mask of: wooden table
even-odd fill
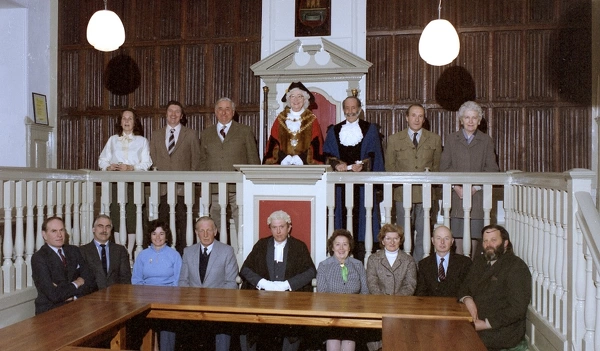
[[[384,344],[386,335],[391,336],[403,334],[405,339],[418,339],[423,350],[445,349],[446,344],[434,344],[441,339],[415,336],[446,330],[446,336],[461,330],[461,339],[480,341],[471,324],[471,318],[465,306],[452,298],[432,297],[401,297],[397,296],[284,292],[272,292],[252,290],[206,289],[184,287],[171,287],[115,285],[24,321],[0,330],[0,350],[53,350],[62,348],[73,351],[75,346],[93,346],[95,340],[112,339],[111,346],[116,349],[126,349],[127,322],[133,318],[190,320],[205,321],[279,324],[325,327],[383,328]],[[143,335],[142,349],[149,350],[153,339],[151,331]],[[388,341],[390,346],[385,345],[385,350],[401,350],[391,346],[392,341]],[[381,322],[390,318],[389,324]]]
[[[148,310],[147,304],[126,302],[115,304],[108,308],[105,302],[78,300],[47,312],[6,327],[0,329],[0,350],[4,351],[19,350],[56,350],[69,345],[81,345],[90,344],[101,339],[105,339],[108,334],[111,339],[113,347],[121,349],[125,346],[126,322]]]
[[[85,297],[84,299],[98,301],[148,303],[151,307],[147,318],[155,318],[228,322],[284,324],[327,327],[382,328],[382,316],[399,316],[406,319],[432,319],[472,321],[471,317],[464,305],[456,302],[454,298],[376,295],[340,294],[301,292],[274,292],[257,290],[204,289],[185,287],[158,287],[127,285],[115,285]]]

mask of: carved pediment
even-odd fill
[[[322,44],[303,45],[299,39],[294,41],[250,67],[255,75],[259,76],[266,81],[272,80],[289,82],[298,80],[319,82],[320,81],[336,81],[352,79],[359,79],[366,73],[372,64],[356,55],[321,37]],[[300,65],[298,61],[304,61]]]

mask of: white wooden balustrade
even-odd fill
[[[471,186],[481,186],[484,196],[485,224],[497,222],[506,225],[516,252],[529,266],[532,274],[532,299],[528,314],[528,340],[533,350],[600,350],[600,289],[598,283],[600,262],[599,237],[600,217],[590,193],[593,173],[586,170],[573,170],[565,173],[525,173],[516,171],[504,173],[390,173],[386,172],[358,173],[324,172],[321,180],[325,185],[325,205],[316,209],[326,216],[325,224],[316,228],[313,240],[323,243],[334,228],[335,185],[345,186],[347,200],[353,199],[354,184],[364,184],[367,213],[366,257],[374,246],[370,221],[393,222],[393,186],[404,184],[404,208],[410,208],[412,185],[423,185],[423,206],[425,210],[439,207],[439,212],[432,214],[435,223],[449,226],[452,185],[462,185],[467,195]],[[4,223],[2,237],[0,284],[0,328],[34,313],[32,301],[35,297],[30,268],[31,255],[42,245],[41,224],[46,216],[57,215],[63,217],[70,236],[70,244],[79,245],[91,241],[94,215],[108,213],[110,204],[115,201],[119,204],[121,224],[117,241],[124,244],[128,239],[125,223],[127,201],[135,203],[136,224],[134,254],[142,250],[143,227],[142,210],[150,220],[157,217],[161,186],[167,190],[171,228],[175,228],[176,185],[183,185],[187,218],[186,245],[194,244],[193,221],[199,216],[209,214],[210,184],[218,184],[222,223],[226,223],[227,184],[236,184],[236,200],[240,207],[239,232],[221,233],[220,240],[227,241],[228,233],[237,244],[237,256],[240,264],[252,248],[244,246],[244,237],[255,237],[255,227],[243,224],[252,220],[243,217],[255,204],[253,197],[262,194],[251,194],[245,174],[238,172],[117,172],[38,170],[23,168],[0,168],[0,196]],[[430,251],[430,227],[425,225],[424,252]],[[349,229],[357,218],[352,218],[352,201],[346,201]],[[471,197],[464,197],[463,206],[467,217],[471,209]],[[411,236],[407,235],[403,250],[410,252],[413,245]],[[312,253],[316,264],[327,255],[319,250]],[[373,206],[381,206],[381,216],[372,217]],[[133,199],[127,199],[126,186],[133,186]],[[380,191],[382,203],[374,203],[373,193]],[[398,223],[408,230],[411,222],[406,218]],[[463,240],[464,252],[470,252],[470,240]],[[112,198],[112,184],[117,184],[117,198]],[[469,238],[469,227],[465,225],[463,236]]]

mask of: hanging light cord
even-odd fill
[[[103,0],[105,8],[106,11],[107,9],[107,0]],[[441,4],[441,0],[440,0],[440,4]]]
[[[438,19],[441,19],[441,4],[442,0],[440,0],[438,7]],[[105,0],[105,4],[106,2],[106,0]]]

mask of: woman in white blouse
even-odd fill
[[[152,164],[149,149],[149,142],[143,135],[143,128],[133,109],[126,109],[121,114],[120,122],[116,126],[116,134],[110,137],[99,157],[98,163],[100,170],[113,171],[147,171]],[[136,209],[133,199],[133,188],[130,183],[127,187],[126,222],[127,233],[135,233],[136,227]],[[119,207],[117,203],[117,191],[116,184],[113,184],[112,191],[112,202],[110,205],[110,215],[115,231],[120,231],[120,224]]]
[[[149,149],[149,142],[143,135],[143,129],[140,121],[137,117],[132,109],[126,109],[121,114],[120,123],[117,124],[116,129],[117,134],[111,136],[99,157],[98,164],[101,170],[114,171],[146,171],[152,164]]]

